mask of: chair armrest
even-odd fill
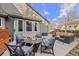
[[[30,46],[33,47],[35,45],[33,44]]]
[[[42,43],[46,44],[45,43],[44,40],[47,38],[42,38]]]

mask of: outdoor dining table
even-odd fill
[[[42,40],[43,39],[37,38],[39,39],[33,38],[27,40],[26,38],[24,41],[26,44],[27,46],[28,44],[28,46],[33,44],[33,52],[36,53],[38,49],[40,44],[41,44]]]

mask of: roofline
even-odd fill
[[[22,19],[30,21],[42,22],[41,21],[28,18],[16,15],[14,15],[8,14],[9,17],[15,18]]]
[[[37,11],[28,3],[24,3],[26,4],[33,10],[38,14],[49,23],[51,23],[44,17]]]
[[[8,16],[4,14],[0,14],[0,17],[6,17]]]
[[[4,18],[8,17],[9,18],[10,17],[15,18],[22,19],[30,21],[42,22],[40,20],[36,20],[24,17],[16,15],[9,14],[5,15],[4,14],[0,14],[0,17],[4,17]]]

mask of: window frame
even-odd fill
[[[2,21],[0,17],[0,27],[2,27]]]
[[[17,30],[19,32],[24,32],[24,23],[23,25],[24,21],[25,20],[19,19],[18,20],[17,25],[18,23]],[[19,31],[19,21],[22,21],[22,31]]]
[[[5,18],[0,17],[0,21],[1,19],[0,23],[1,21],[0,29],[4,29],[5,27]]]
[[[32,21],[27,21],[26,19],[25,24],[25,32],[29,32],[33,31],[32,28],[33,28],[32,24],[33,26]],[[30,22],[31,24],[31,30],[27,31],[27,22]],[[30,27],[29,25],[28,27]]]
[[[38,23],[36,22],[34,22],[34,31],[39,31],[38,30]],[[36,30],[35,29],[36,26]]]

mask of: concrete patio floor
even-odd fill
[[[56,40],[55,44],[54,49],[55,56],[64,56],[71,50],[78,44],[76,41],[76,40],[69,44],[64,43],[57,40]],[[40,54],[40,49],[38,49],[38,52],[34,55],[37,56],[53,56],[53,54],[41,53]],[[2,56],[9,56],[9,51],[7,49]],[[13,44],[15,43],[10,43]],[[39,46],[39,48],[40,48],[40,47]]]

